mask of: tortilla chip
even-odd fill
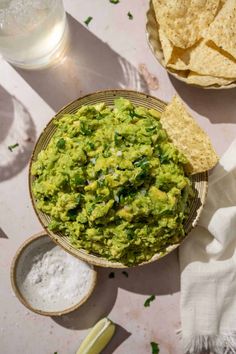
[[[164,58],[164,63],[166,66],[171,59],[173,50],[173,45],[166,35],[164,31],[160,28],[159,29],[159,37],[161,44],[163,52]]]
[[[232,60],[225,56],[219,51],[216,50],[216,48],[212,47],[210,42],[202,41],[190,54],[190,58],[189,69],[203,75],[209,75],[221,77],[226,78],[236,78],[236,61]]]
[[[189,70],[197,73],[201,75],[213,76],[231,79],[236,79],[236,60],[232,60],[224,55],[215,45],[210,42],[207,42],[203,39],[199,44],[192,47],[186,50],[178,50],[178,52],[173,51],[172,58],[168,66],[173,68],[177,70]]]
[[[182,1],[172,0],[153,0],[153,4],[157,20],[160,26],[164,31],[166,35],[169,39],[176,47],[187,48],[191,46],[201,38],[201,33],[214,19],[219,6],[219,0],[186,0]]]
[[[203,30],[203,37],[208,40],[212,40],[216,45],[222,49],[227,52],[235,58],[236,58],[236,0],[227,0],[224,5],[214,20],[207,29]]]
[[[214,85],[225,86],[230,84],[235,80],[217,77],[209,76],[203,76],[193,72],[190,72],[186,80],[186,82],[194,85],[204,86],[205,87]]]
[[[171,58],[167,66],[170,68],[177,70],[189,70],[190,53],[191,53],[193,47],[192,47],[188,49],[181,49],[183,48],[174,47],[173,49]]]
[[[185,107],[179,97],[175,96],[171,102],[166,108],[160,118],[162,125],[166,130],[170,138],[179,151],[180,151],[185,155],[189,162],[188,171],[192,174],[203,172],[212,168],[218,163],[218,157],[214,149],[208,136],[188,113]]]
[[[189,70],[188,64],[187,66],[181,59],[177,58],[175,63],[170,63],[167,65],[169,69],[170,68],[171,68],[178,71],[184,71]]]
[[[176,74],[183,79],[185,80],[183,81],[186,81],[189,74],[189,70],[177,70],[170,68],[168,68],[168,71],[174,74]]]
[[[187,64],[183,62],[180,58],[183,54],[185,50],[181,48],[174,47],[172,43],[168,38],[165,33],[160,27],[159,30],[159,37],[162,47],[164,58],[164,62],[165,66],[173,69],[180,70],[186,70],[187,68]]]
[[[227,0],[220,0],[220,4],[219,9],[220,11],[221,9]]]

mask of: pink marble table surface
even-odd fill
[[[176,252],[153,264],[129,270],[129,278],[125,277],[121,271],[115,271],[115,279],[109,279],[110,269],[98,269],[98,282],[95,292],[87,303],[74,313],[58,318],[43,317],[27,310],[14,296],[10,283],[9,271],[12,258],[22,242],[34,233],[41,231],[41,227],[33,211],[28,192],[27,177],[29,157],[36,139],[45,125],[57,110],[71,100],[89,92],[109,88],[130,88],[146,92],[167,101],[177,92],[185,102],[200,125],[207,131],[220,155],[224,152],[236,135],[236,90],[213,91],[190,87],[170,77],[154,58],[147,44],[145,29],[145,14],[148,7],[148,0],[122,0],[115,6],[107,0],[64,0],[73,42],[63,62],[58,66],[39,71],[25,71],[16,69],[0,58],[0,301],[0,354],[11,354],[15,353],[28,354],[74,354],[82,339],[93,324],[103,316],[109,316],[117,325],[117,333],[103,354],[151,354],[150,341],[159,342],[160,354],[182,354],[182,349],[176,331],[180,326],[180,316],[179,305],[180,293],[178,257]],[[144,302],[150,294],[156,294],[156,299],[148,309],[143,306]],[[11,153],[6,146],[16,143],[16,138],[20,146]],[[94,17],[87,28],[83,21],[89,16]],[[129,20],[127,14],[129,10],[133,15],[133,20]]]

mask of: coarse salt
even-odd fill
[[[33,307],[47,311],[61,311],[78,303],[87,293],[91,285],[92,277],[92,269],[90,265],[72,256],[66,252],[60,247],[54,245],[51,241],[44,244],[38,248],[37,254],[33,253],[29,254],[25,257],[25,263],[18,275],[18,282],[20,285],[20,290]]]

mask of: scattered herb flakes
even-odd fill
[[[112,272],[109,274],[109,278],[115,278],[115,274],[116,273]]]
[[[146,300],[144,303],[144,307],[149,307],[151,302],[155,300],[155,295],[152,295],[147,299]]]
[[[122,274],[128,278],[129,275],[128,272],[124,271],[122,271]]]
[[[159,352],[159,347],[157,343],[153,342],[149,343],[151,344],[152,352],[152,354],[158,354]]]
[[[58,352],[54,352],[54,354],[58,354]]]
[[[131,12],[129,10],[128,14],[127,14],[129,19],[132,20],[133,20],[133,16]]]
[[[92,21],[93,17],[90,16],[83,22],[88,26],[91,21]]]
[[[9,144],[8,148],[12,153],[13,149],[14,149],[20,145],[18,143],[14,143],[16,144],[10,145]]]
[[[117,0],[108,0],[111,1],[109,2],[113,4],[117,4],[121,1]]]

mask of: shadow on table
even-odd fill
[[[180,287],[180,281],[177,251],[174,251],[158,261],[152,263],[144,266],[125,269],[97,268],[98,276],[96,288],[89,300],[76,311],[70,314],[60,317],[53,317],[52,319],[60,325],[64,327],[78,330],[92,327],[101,317],[108,316],[114,305],[116,300],[118,288],[122,288],[135,293],[144,294],[148,296],[152,294],[158,295],[171,294],[179,291]],[[110,278],[111,274],[115,277]]]
[[[17,71],[42,98],[56,111],[69,102],[87,93],[99,90],[113,88],[127,88],[139,90],[148,93],[148,87],[143,77],[138,70],[118,54],[112,50],[110,46],[102,41],[81,24],[74,19],[71,15],[67,14],[70,35],[69,46],[65,57],[57,64],[48,68],[35,71],[29,71],[20,69],[16,69]]]
[[[27,164],[30,158],[36,137],[36,133],[35,126],[30,114],[20,101],[9,93],[0,85],[0,182],[9,179],[19,173]],[[8,147],[19,143],[19,146],[16,146],[11,152]]]
[[[70,314],[59,317],[51,317],[55,322],[64,327],[76,330],[84,329],[92,327],[97,321],[103,317],[106,317],[110,312],[116,300],[117,294],[117,284],[113,280],[109,278],[107,270],[98,267],[97,272],[98,270],[97,284],[93,293],[89,299],[79,309],[75,311]]]
[[[0,226],[0,238],[8,239],[9,238]]]
[[[212,90],[193,87],[182,82],[169,75],[171,81],[177,92],[186,103],[194,110],[200,114],[210,119],[213,124],[222,123],[235,123],[236,119],[235,107],[236,97],[236,90],[235,88],[223,90]]]
[[[14,119],[14,109],[12,97],[1,85],[0,87],[0,137],[0,144],[3,142],[7,135],[13,123]]]
[[[121,344],[123,342],[131,335],[131,333],[127,331],[121,326],[117,324],[115,324],[116,326],[115,334],[114,336],[107,346],[102,352],[102,354],[110,354],[114,352]]]
[[[180,290],[180,278],[177,251],[174,251],[158,261],[145,266],[126,269],[97,268],[98,275],[97,284],[95,290],[87,302],[76,311],[70,314],[59,317],[52,317],[53,321],[62,326],[74,330],[87,329],[95,325],[96,322],[103,317],[108,317],[115,303],[117,295],[118,288],[122,288],[132,292],[143,294],[149,296],[153,294],[157,295],[172,294]],[[116,333],[112,340],[102,353],[104,354],[112,354],[131,334],[122,327],[116,324]]]
[[[173,251],[161,259],[155,262],[139,267],[131,268],[125,271],[129,274],[127,278],[121,271],[123,270],[117,271],[119,278],[119,287],[120,287],[132,292],[146,295],[148,296],[152,294],[157,295],[174,294],[180,290],[180,277],[178,259],[178,255],[177,251]]]

